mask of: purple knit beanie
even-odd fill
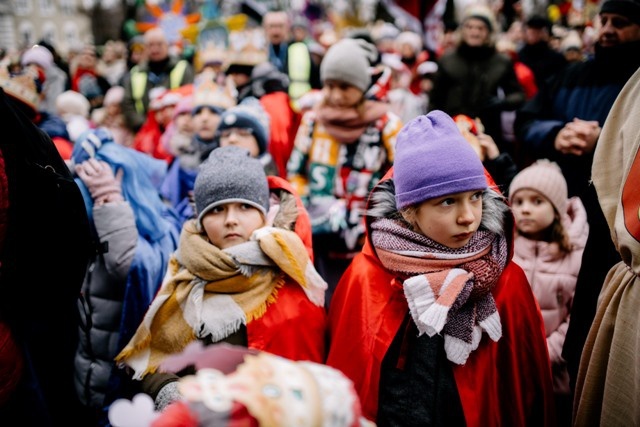
[[[416,117],[404,126],[397,137],[394,165],[394,179],[396,190],[396,203],[398,210],[430,199],[456,193],[475,190],[485,190],[488,186],[482,163],[470,144],[464,138],[452,118],[444,112],[436,110],[424,115]]]

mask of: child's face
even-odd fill
[[[121,114],[121,108],[119,103],[113,103],[109,104],[105,105],[107,115],[111,116],[115,116],[116,115]]]
[[[192,122],[192,117],[187,111],[186,113],[182,113],[176,116],[174,120],[175,125],[177,130],[184,133],[190,133],[193,131]]]
[[[554,208],[551,202],[539,192],[529,189],[521,189],[512,196],[512,209],[515,219],[518,232],[534,240],[541,240],[546,233],[547,228],[552,225],[556,217]]]
[[[416,55],[414,49],[411,45],[407,43],[404,43],[400,45],[398,49],[398,53],[404,58],[414,58]]]
[[[202,140],[212,140],[214,137],[220,122],[220,115],[205,107],[202,107],[192,118],[192,123],[194,131]]]
[[[482,215],[482,190],[473,190],[444,196],[424,201],[416,207],[414,218],[407,218],[418,230],[431,239],[443,245],[454,249],[462,247],[467,244],[479,227]]]
[[[363,93],[360,89],[345,82],[333,80],[325,80],[323,87],[323,91],[327,105],[334,107],[342,108],[355,107],[362,99]]]
[[[249,75],[242,73],[230,73],[228,76],[233,82],[236,87],[240,87],[245,85],[250,82],[251,78]]]
[[[433,80],[432,78],[427,78],[423,77],[420,81],[420,88],[422,92],[426,94],[430,94],[432,90],[434,85]]]
[[[174,105],[170,105],[163,108],[159,110],[158,114],[156,116],[158,122],[161,126],[166,127],[169,123],[171,120],[173,115]]]
[[[265,225],[265,218],[259,210],[249,204],[233,202],[221,205],[214,208],[205,215],[202,220],[202,226],[211,243],[221,249],[225,249],[248,241],[253,231]]]
[[[252,129],[248,128],[227,128],[220,132],[220,147],[224,147],[232,145],[238,146],[244,148],[249,151],[250,155],[255,158],[259,156],[259,147],[256,138],[253,136]]]

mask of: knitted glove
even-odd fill
[[[122,170],[119,171],[119,176],[115,177],[109,164],[103,161],[99,161],[93,157],[74,167],[77,174],[87,187],[93,199],[95,204],[100,205],[110,202],[119,202],[124,201],[121,190],[121,186]]]
[[[165,409],[168,405],[174,402],[182,399],[182,395],[178,392],[178,382],[174,381],[167,384],[162,387],[158,393],[156,397],[154,402],[156,411],[161,411]]]

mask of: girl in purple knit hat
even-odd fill
[[[541,315],[522,269],[511,261],[513,219],[505,200],[489,184],[481,161],[459,131],[452,118],[440,110],[409,121],[398,134],[394,167],[374,189],[369,197],[366,218],[367,239],[362,252],[357,255],[337,286],[330,308],[330,346],[328,364],[339,369],[352,379],[362,403],[364,416],[380,425],[464,425],[469,426],[506,425],[545,425],[554,423],[551,376]]]

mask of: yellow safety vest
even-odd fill
[[[141,114],[145,114],[145,107],[142,99],[145,92],[147,80],[147,73],[144,71],[140,71],[137,65],[131,69],[131,79],[132,97],[135,103],[136,111]],[[179,60],[170,73],[170,88],[174,89],[180,86],[183,76],[188,64],[187,60]]]
[[[289,45],[287,54],[288,58],[288,74],[290,81],[288,92],[291,100],[294,101],[312,89],[309,82],[311,69],[311,61],[307,46],[302,42],[297,42]]]

